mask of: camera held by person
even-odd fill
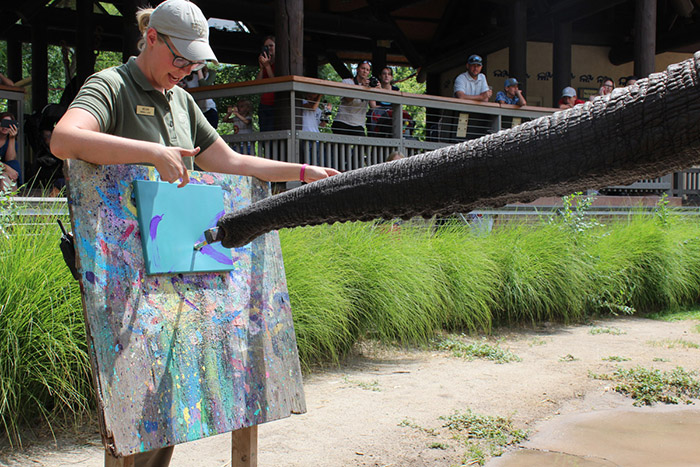
[[[373,76],[372,75],[369,79],[369,87],[374,88],[379,86],[379,80],[377,77]]]

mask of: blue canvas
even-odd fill
[[[219,218],[224,215],[223,194],[221,186],[189,184],[181,188],[171,183],[143,180],[135,180],[134,185],[135,201],[143,248],[144,260],[147,274],[224,271],[233,270],[231,251],[223,247],[218,243],[206,246],[199,250],[194,249],[195,244],[204,240],[204,231],[215,226]]]

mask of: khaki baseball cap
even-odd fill
[[[192,2],[185,0],[166,0],[156,7],[149,18],[149,27],[170,38],[173,44],[184,57],[191,61],[211,61],[219,63],[208,42],[209,34],[209,26],[206,18],[198,7]]]

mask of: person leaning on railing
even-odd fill
[[[334,134],[357,136],[365,136],[365,130],[366,116],[369,104],[368,100],[353,98],[342,97],[338,111],[332,125],[332,130]],[[369,62],[363,61],[357,68],[357,73],[355,77],[343,79],[342,83],[369,87],[370,66]]]
[[[519,84],[516,78],[509,78],[505,80],[504,86],[504,90],[497,93],[495,100],[495,102],[500,103],[521,106],[528,105],[521,91],[518,87]]]
[[[471,55],[467,61],[467,71],[457,76],[454,83],[454,97],[470,100],[487,102],[492,95],[492,91],[487,82],[485,75],[481,72],[483,65],[483,59],[478,55]]]

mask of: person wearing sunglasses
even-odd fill
[[[589,100],[593,100],[597,97],[605,96],[611,93],[615,87],[612,78],[606,77],[603,80],[602,84],[597,93],[591,96],[590,96]]]
[[[197,6],[187,0],[167,0],[154,9],[142,9],[137,12],[137,21],[143,34],[137,57],[131,57],[126,64],[98,72],[88,79],[65,114],[55,127],[51,141],[52,153],[62,159],[74,158],[97,164],[121,164],[134,163],[155,165],[162,180],[182,187],[189,182],[188,168],[196,156],[198,166],[207,171],[253,176],[266,181],[284,181],[297,180],[311,182],[337,174],[337,170],[310,165],[293,164],[240,154],[232,150],[210,125],[190,94],[176,84],[186,76],[204,67],[207,62],[216,62],[216,57],[208,42],[209,27],[206,19]],[[132,465],[136,467],[165,467],[169,465],[174,447],[170,446],[136,454]]]
[[[280,182],[303,179],[307,183],[339,173],[334,169],[288,163],[239,154],[231,149],[210,125],[190,94],[177,85],[186,75],[203,68],[207,62],[218,63],[208,41],[209,31],[207,19],[196,5],[186,0],[166,0],[154,9],[140,9],[136,16],[142,34],[138,57],[131,57],[126,64],[98,72],[89,78],[55,128],[51,142],[52,153],[62,159],[75,158],[97,164],[141,163],[155,166],[162,180],[183,186],[189,182],[188,169],[192,167],[194,156],[199,167],[207,171],[253,176],[263,180]]]

